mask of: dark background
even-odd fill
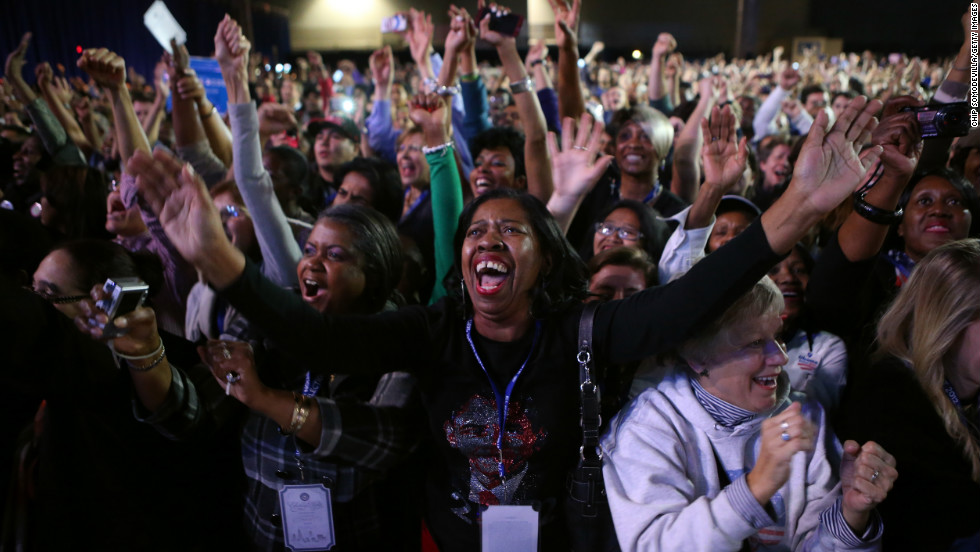
[[[896,51],[928,57],[954,56],[963,39],[959,19],[969,3],[965,0],[938,0],[922,2],[887,0],[745,0],[756,5],[757,14],[754,51],[765,52],[779,42],[787,43],[794,36],[813,35],[843,38],[845,51],[871,50],[881,54]],[[0,55],[4,60],[27,29],[34,33],[25,74],[28,81],[33,82],[33,65],[40,59],[64,64],[71,75],[77,58],[76,47],[107,47],[125,55],[128,65],[149,76],[161,49],[143,25],[142,16],[152,0],[0,0]],[[681,51],[690,58],[709,56],[722,51],[730,55],[734,49],[736,0],[584,0],[581,35],[584,50],[595,40],[603,40],[608,48],[601,58],[612,59],[638,49],[647,55],[658,33],[667,30],[676,36]],[[225,11],[243,23],[250,22],[254,47],[270,56],[272,62],[290,60],[288,11],[318,0],[274,0],[266,3],[224,0],[168,0],[167,4],[187,32],[190,54],[207,56],[213,51],[213,33]],[[448,5],[448,0],[393,0],[398,7],[412,6],[432,12],[438,25]],[[324,52],[327,60],[339,58],[341,53]],[[513,4],[515,12],[527,12],[523,4]],[[366,58],[353,52],[342,53],[362,61]],[[437,27],[437,37],[445,30]]]

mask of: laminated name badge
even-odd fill
[[[538,513],[530,506],[506,505],[499,506],[495,504],[483,512],[481,530],[482,552],[536,552],[538,548]]]
[[[279,491],[285,546],[294,551],[328,550],[334,546],[335,538],[332,515],[330,491],[322,485],[288,485]]]

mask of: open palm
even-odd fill
[[[849,196],[864,180],[870,167],[876,162],[881,152],[881,146],[876,146],[861,154],[861,148],[869,140],[871,133],[878,124],[875,115],[882,107],[881,102],[876,100],[869,102],[862,95],[851,101],[839,120],[828,130],[828,118],[825,112],[819,113],[802,148],[796,163],[791,185],[819,212],[828,212]]]
[[[127,172],[136,175],[136,183],[142,197],[157,215],[164,230],[171,241],[185,259],[196,266],[212,257],[213,251],[224,247],[233,248],[224,231],[220,218],[203,182],[188,165],[183,165],[177,158],[162,150],[156,150],[152,156],[138,150],[127,164]]]

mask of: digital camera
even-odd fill
[[[148,293],[148,285],[138,278],[131,277],[123,278],[108,278],[103,286],[103,290],[108,296],[98,301],[95,305],[106,313],[109,320],[103,328],[103,335],[111,337],[120,335],[124,333],[114,326],[113,321],[116,317],[131,312],[142,305]]]
[[[936,104],[917,107],[907,107],[902,110],[914,112],[920,126],[922,138],[954,137],[968,135],[970,128],[969,106],[966,101],[946,104]]]

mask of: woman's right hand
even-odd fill
[[[210,368],[213,376],[220,386],[226,390],[226,394],[234,397],[247,406],[252,407],[268,393],[269,389],[259,378],[256,370],[253,350],[248,343],[235,341],[209,340],[206,346],[197,347],[198,353],[204,364]]]
[[[75,318],[75,323],[79,330],[95,339],[110,341],[116,352],[126,355],[135,356],[149,355],[158,349],[162,342],[157,327],[155,313],[152,308],[141,306],[130,312],[116,317],[112,322],[117,329],[123,330],[122,334],[107,339],[105,335],[105,326],[110,322],[107,315],[96,303],[108,297],[101,284],[96,284],[90,291],[91,299],[85,299],[78,303],[82,314]]]
[[[803,415],[801,403],[795,402],[782,412],[764,421],[761,430],[761,446],[757,462],[748,475],[747,482],[750,490],[761,505],[767,504],[772,497],[789,479],[791,459],[797,452],[813,450],[815,443],[816,427]],[[784,439],[784,435],[789,435],[788,439]]]

